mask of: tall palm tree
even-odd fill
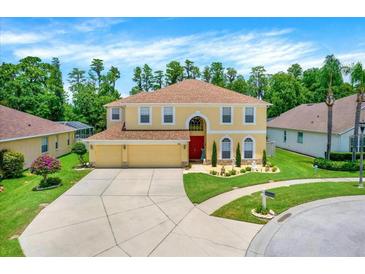
[[[361,112],[361,107],[363,100],[364,102],[365,84],[365,69],[363,69],[362,64],[359,62],[349,68],[346,68],[345,72],[346,74],[350,74],[351,80],[351,82],[353,86],[357,91],[357,100],[354,125],[354,130],[352,152],[352,161],[356,161],[356,152],[358,151],[357,146],[358,148],[359,125]]]
[[[342,82],[341,65],[340,61],[333,55],[326,56],[326,58],[323,66],[321,70],[322,74],[322,80],[324,84],[327,88],[327,94],[325,102],[328,108],[327,131],[327,142],[326,155],[326,159],[330,159],[331,147],[332,136],[333,120],[333,107],[335,100],[332,88],[334,83]]]

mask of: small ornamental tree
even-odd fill
[[[236,150],[236,160],[235,158],[236,164],[235,162],[236,166],[237,167],[241,167],[241,153],[240,144],[238,143]]]
[[[212,163],[212,167],[216,167],[217,165],[217,149],[215,141],[213,142],[212,155],[212,160],[211,158]]]
[[[72,152],[78,155],[79,161],[81,165],[85,165],[84,155],[88,152],[87,151],[85,144],[81,142],[77,142],[73,145],[72,150]]]
[[[262,166],[266,166],[267,162],[266,150],[263,150],[262,162]]]
[[[48,155],[42,155],[37,158],[32,164],[30,169],[31,173],[38,175],[43,176],[42,184],[46,184],[47,183],[47,179],[48,175],[56,172],[60,170],[61,168],[60,161]]]

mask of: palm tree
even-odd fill
[[[321,70],[322,74],[322,79],[323,83],[327,88],[327,94],[325,102],[328,108],[327,131],[327,142],[326,155],[326,159],[330,159],[331,147],[332,136],[333,118],[333,106],[335,102],[335,98],[334,97],[332,88],[334,83],[342,82],[341,65],[339,60],[333,55],[326,56],[326,58],[323,66]]]
[[[353,143],[354,141],[352,148],[352,161],[356,161],[356,153],[358,150],[357,148],[358,146],[359,126],[362,102],[364,101],[365,83],[365,69],[363,69],[362,64],[359,62],[357,63],[351,67],[346,68],[345,72],[346,74],[350,74],[352,86],[357,89],[357,100],[355,116],[354,128]]]

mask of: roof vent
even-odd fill
[[[32,125],[29,123],[28,126],[29,127]]]

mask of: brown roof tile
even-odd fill
[[[318,132],[327,132],[327,113],[328,109],[326,103],[318,103],[316,104],[302,104],[284,113],[268,122],[267,127],[270,128],[279,128],[300,130]],[[336,100],[333,109],[333,133],[342,133],[354,127],[355,111],[357,94],[353,95]],[[362,119],[365,119],[365,115],[362,111]]]
[[[89,137],[87,140],[135,140],[190,140],[189,131],[187,130],[128,130],[122,131],[121,125],[114,125],[106,130]]]
[[[55,122],[38,117],[33,115],[0,105],[0,141],[4,141],[10,139],[27,138],[27,137],[43,135],[48,135],[56,133],[76,131],[74,130],[76,129]]]
[[[110,103],[106,105],[107,107],[118,106],[122,106],[129,103],[222,103],[263,104],[269,104],[261,100],[224,88],[202,81],[193,79],[188,79],[183,81],[163,88],[152,92],[142,92]]]

